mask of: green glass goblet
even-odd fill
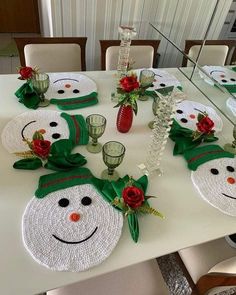
[[[152,70],[147,70],[145,69],[140,72],[139,80],[140,84],[140,88],[143,89],[143,93],[144,94],[140,95],[138,99],[142,101],[146,101],[149,97],[149,96],[145,94],[145,90],[151,86],[152,86],[153,82],[154,82],[155,74]]]
[[[35,91],[39,96],[40,100],[39,107],[45,107],[49,105],[50,103],[50,101],[49,100],[45,98],[45,94],[49,87],[50,82],[49,80],[49,76],[45,73],[37,73],[31,78],[32,85]]]
[[[102,145],[98,142],[98,138],[102,136],[105,130],[106,124],[106,119],[104,116],[97,114],[90,114],[86,119],[87,126],[89,134],[89,135],[92,139],[92,141],[88,143],[88,144],[86,147],[89,152],[94,153],[99,153],[102,149]]]
[[[157,114],[157,109],[160,98],[158,95],[157,97],[155,97],[153,98],[152,109],[153,115],[156,116]],[[148,125],[149,128],[152,129],[154,128],[154,120],[153,120],[149,122]]]
[[[108,181],[116,180],[120,177],[117,171],[115,171],[115,168],[119,166],[122,162],[125,154],[125,149],[124,145],[119,142],[115,141],[110,141],[106,143],[105,143],[102,149],[103,159],[103,160],[105,164],[108,168],[102,172],[101,177],[103,179],[110,180]]]

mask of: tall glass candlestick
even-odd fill
[[[117,70],[117,75],[119,80],[124,76],[126,75],[128,69],[129,61],[129,57],[131,41],[132,39],[137,33],[135,29],[136,28],[125,26],[120,26],[119,28],[119,32],[121,36],[121,41],[120,45],[118,61]]]
[[[156,114],[153,125],[151,143],[149,144],[148,151],[145,163],[138,164],[138,166],[142,171],[142,173],[148,176],[154,175],[161,175],[162,171],[160,165],[163,154],[167,141],[171,127],[172,121],[175,114],[175,106],[176,100],[174,95],[172,95],[173,87],[169,87],[165,89],[167,90],[161,89],[164,91],[169,91],[165,94],[157,93],[160,98],[156,110]]]

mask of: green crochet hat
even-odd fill
[[[186,159],[188,166],[189,169],[194,171],[197,170],[198,166],[199,166],[204,163],[215,159],[228,157],[226,158],[234,158],[234,155],[228,152],[227,152],[219,146],[217,145],[207,145],[205,146],[200,147],[190,150],[186,151],[184,154],[184,158]]]
[[[87,127],[86,123],[83,116],[81,115],[70,115],[66,113],[61,113],[61,117],[65,119],[67,121],[69,130],[70,130],[70,134],[69,139],[72,140],[75,145],[84,145],[88,144],[89,138]]]
[[[78,168],[73,170],[65,172],[59,172],[46,175],[40,177],[39,181],[38,188],[35,193],[36,198],[43,198],[50,193],[70,187],[85,184],[92,184],[101,194],[102,195],[101,191],[106,181],[104,180],[99,179],[93,176],[89,169],[85,168]]]

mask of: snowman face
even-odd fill
[[[35,198],[31,200],[26,209],[23,218],[23,238],[26,247],[33,257],[40,263],[54,270],[59,270],[82,271],[98,264],[108,257],[116,245],[120,237],[123,224],[123,219],[122,214],[109,205],[96,190],[91,184],[84,184],[57,191],[49,194],[42,199]]]
[[[95,82],[89,78],[83,75],[74,73],[69,74],[67,73],[58,73],[56,74],[50,74],[50,86],[47,92],[48,97],[53,98],[63,99],[66,98],[75,98],[87,95],[98,90],[97,89]]]
[[[192,172],[192,181],[199,191],[204,200],[205,200],[218,209],[227,214],[231,215],[236,216],[236,158],[222,158],[220,159],[215,159],[200,165],[196,171]]]
[[[52,143],[60,139],[69,139],[69,129],[66,120],[59,115],[62,113],[55,111],[31,111],[22,114],[18,116],[9,122],[5,127],[2,134],[2,142],[5,148],[11,153],[20,152],[28,150],[28,146],[24,139],[32,140],[33,134],[37,131],[42,130],[44,139],[48,140]]]
[[[209,71],[210,75],[220,84],[224,85],[225,84],[235,84],[236,82],[236,73],[234,71],[230,71],[222,68],[223,69],[217,69]]]
[[[197,119],[198,114],[202,112],[206,112],[211,119],[215,124],[214,129],[217,133],[218,132],[222,130],[222,126],[223,124],[221,119],[214,110],[210,107],[208,107],[196,102],[187,100],[184,100],[176,105],[176,113],[175,118],[178,123],[183,127],[193,130],[197,130],[196,123],[198,122]]]
[[[151,69],[154,71],[155,75],[154,82],[153,81],[153,86],[148,88],[148,90],[152,90],[159,89],[171,86],[175,86],[176,87],[181,86],[180,82],[173,76],[167,72],[163,70],[161,70]]]

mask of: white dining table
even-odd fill
[[[110,272],[147,260],[177,251],[183,248],[213,240],[235,232],[236,226],[236,218],[226,215],[205,202],[191,183],[190,173],[182,156],[172,156],[174,142],[168,140],[161,164],[163,175],[150,177],[147,194],[156,196],[157,198],[150,200],[150,204],[164,214],[164,220],[148,214],[139,218],[140,234],[138,243],[133,242],[129,233],[127,221],[125,221],[121,238],[111,255],[101,264],[86,271],[77,273],[53,271],[37,263],[29,254],[24,247],[22,239],[21,226],[22,215],[27,204],[33,196],[40,176],[52,172],[43,168],[35,171],[15,170],[12,166],[16,159],[14,155],[10,154],[0,145],[1,162],[0,195],[0,294],[9,295],[29,295],[36,294],[65,285],[95,277]],[[126,152],[123,163],[116,169],[122,177],[127,174],[137,178],[143,174],[137,166],[146,160],[152,132],[148,127],[148,122],[153,119],[151,99],[147,101],[138,101],[138,114],[134,119],[132,129],[127,133],[119,133],[116,128],[116,117],[118,109],[114,107],[115,103],[111,101],[111,93],[115,90],[116,82],[114,72],[83,72],[97,83],[99,104],[93,106],[67,112],[73,114],[79,113],[85,116],[94,113],[103,114],[107,120],[107,126],[104,134],[99,140],[102,144],[112,139],[122,142],[126,148]],[[14,94],[17,88],[22,84],[17,75],[0,75],[0,131],[2,131],[6,123],[19,114],[31,111],[20,104]],[[177,69],[165,69],[180,81],[187,98],[215,108],[207,98]],[[105,167],[102,158],[102,154],[90,154],[83,145],[74,149],[85,156],[88,161],[85,167],[89,168],[96,177],[100,177],[101,172]],[[219,136],[217,144],[222,145],[232,141],[232,124],[223,114],[219,114],[223,122],[223,129]],[[56,110],[56,106],[51,105],[45,109]]]

